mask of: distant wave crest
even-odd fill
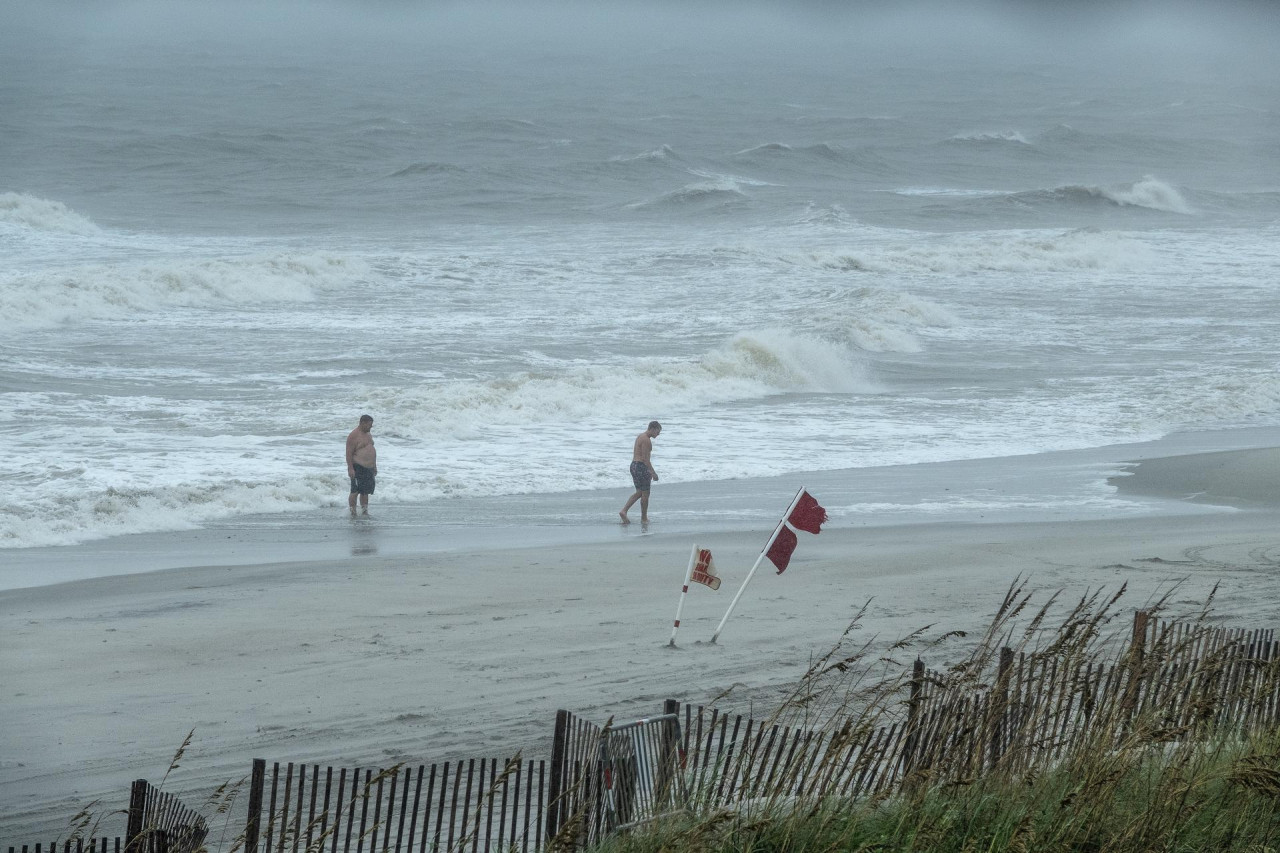
[[[947,142],[958,144],[977,144],[981,145],[1000,144],[1014,144],[1026,146],[1032,145],[1021,132],[1009,130],[1010,131],[969,133],[953,135]]]
[[[748,197],[737,180],[726,177],[720,177],[709,180],[691,183],[653,199],[630,205],[636,209],[648,209],[706,207],[733,205],[747,201]]]
[[[453,164],[440,162],[417,162],[409,165],[392,173],[389,177],[396,178],[462,173],[466,170]]]
[[[6,192],[0,195],[0,222],[6,223],[41,231],[59,232],[87,236],[101,234],[101,229],[90,220],[76,213],[60,202],[47,200],[19,193]]]
[[[854,273],[873,272],[910,272],[957,273],[981,271],[1044,272],[1083,269],[1129,269],[1149,263],[1152,255],[1146,247],[1126,236],[1089,229],[1074,229],[1055,234],[1004,232],[974,236],[960,236],[941,241],[905,244],[897,243],[869,247],[847,252],[815,253],[801,256],[800,261],[826,269]]]
[[[631,163],[675,160],[679,157],[669,145],[663,144],[659,148],[631,156],[617,156],[610,158],[610,162],[619,163]]]
[[[201,260],[172,259],[155,263],[90,265],[37,273],[0,275],[0,311],[19,327],[38,328],[80,321],[135,315],[168,307],[310,301],[317,290],[333,288],[364,274],[364,266],[340,257],[318,255],[278,256]]]
[[[734,153],[733,158],[765,162],[771,160],[790,159],[798,161],[817,159],[857,165],[869,157],[857,151],[835,146],[825,142],[802,146],[795,146],[778,142],[771,142],[744,149]]]
[[[783,143],[766,143],[736,152],[734,155],[736,157],[758,155],[756,154],[772,155],[785,154],[793,152],[793,147]]]
[[[1045,198],[1079,204],[1093,203],[1099,201],[1123,207],[1138,207],[1159,211],[1190,215],[1196,213],[1177,188],[1155,178],[1148,176],[1134,183],[1108,187],[1077,185],[1067,186],[1044,192],[1018,194],[1014,197],[1036,200]]]

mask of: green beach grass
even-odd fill
[[[1089,851],[1233,851],[1263,853],[1280,847],[1280,738],[1274,733],[1244,741],[1181,745],[1171,750],[1134,743],[1114,752],[1080,754],[1054,770],[1025,778],[979,777],[966,784],[930,785],[880,800],[776,804],[752,813],[719,810],[709,814],[673,816],[599,845],[596,853],[683,853],[863,851],[882,853],[937,853]]]
[[[1125,591],[1086,594],[1074,606],[1061,604],[1059,595],[1035,609],[1022,581],[1014,581],[983,637],[964,639],[968,650],[939,676],[955,694],[991,691],[993,663],[1004,646],[1070,673],[1080,665],[1117,664],[1117,672],[1157,673],[1165,700],[1130,704],[1125,691],[1112,692],[1109,704],[1093,708],[1081,735],[1069,737],[1066,724],[1051,738],[1015,740],[998,762],[968,759],[909,773],[893,788],[865,797],[794,797],[794,786],[755,791],[738,802],[712,802],[694,790],[685,809],[601,842],[596,853],[684,853],[866,851],[881,853],[958,853],[1104,851],[1139,853],[1158,851],[1234,851],[1258,853],[1280,849],[1280,729],[1240,723],[1240,708],[1274,706],[1274,691],[1261,695],[1237,675],[1247,666],[1268,674],[1274,687],[1277,661],[1260,652],[1245,663],[1204,641],[1220,629],[1207,624],[1213,593],[1194,620],[1163,630],[1146,654],[1122,641],[1128,610],[1118,606]],[[876,653],[870,643],[846,652],[849,630],[838,644],[811,667],[770,721],[809,728],[867,728],[901,713],[905,668],[895,654],[925,644],[925,630]],[[1155,669],[1154,659],[1166,661],[1184,652],[1195,652],[1186,667]],[[1169,595],[1143,609],[1161,614]]]

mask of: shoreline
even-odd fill
[[[1197,613],[1216,586],[1213,620],[1243,627],[1270,627],[1280,595],[1280,504],[1259,502],[1237,509],[1170,498],[1197,491],[1230,458],[1249,462],[1260,484],[1268,479],[1258,462],[1280,455],[1255,446],[1228,457],[1205,451],[1223,438],[1199,435],[1145,446],[860,472],[841,490],[835,473],[806,484],[838,516],[817,536],[803,535],[785,575],[762,565],[715,646],[706,643],[769,534],[756,517],[790,497],[790,480],[725,483],[749,495],[725,505],[721,488],[670,487],[648,533],[615,525],[596,541],[571,541],[580,527],[531,524],[500,533],[463,527],[456,545],[399,554],[418,534],[386,534],[377,553],[316,559],[179,567],[1,590],[0,713],[0,846],[53,838],[82,806],[97,798],[114,811],[136,777],[159,778],[190,729],[195,739],[165,788],[197,804],[218,784],[244,776],[252,759],[371,765],[545,752],[559,707],[598,720],[652,715],[665,698],[718,704],[722,707],[767,706],[840,636],[863,604],[870,602],[855,642],[888,643],[928,625],[927,637],[983,629],[1014,578],[1026,578],[1040,604],[1056,589],[1072,597],[1129,584],[1121,608],[1139,608],[1172,591],[1170,615]],[[1086,475],[1135,495],[1076,510],[1035,507],[988,520],[982,506],[939,520],[888,509],[861,515],[843,509],[848,495],[895,496],[899,505],[981,478],[982,488],[1014,495],[1028,483],[1051,486]],[[666,648],[684,569],[692,542],[712,550],[723,585],[718,593],[696,586],[685,601],[677,649]],[[948,658],[945,646],[908,650],[939,666]],[[722,513],[698,530],[698,513],[711,507]]]
[[[0,590],[66,583],[92,578],[207,566],[363,558],[523,547],[594,545],[652,534],[704,535],[709,532],[758,531],[766,537],[791,496],[803,485],[828,508],[833,528],[930,523],[1094,519],[1133,514],[1194,514],[1225,505],[1251,507],[1280,499],[1265,495],[1265,480],[1254,484],[1244,500],[1206,494],[1185,499],[1176,483],[1199,474],[1181,469],[1169,471],[1167,486],[1156,485],[1157,475],[1133,474],[1135,462],[1145,470],[1166,470],[1155,459],[1280,448],[1280,426],[1173,434],[1153,441],[1027,455],[796,473],[764,478],[658,484],[654,498],[654,524],[646,530],[637,522],[623,528],[615,516],[630,487],[548,494],[448,499],[420,505],[374,504],[371,517],[350,518],[344,502],[324,510],[230,518],[190,530],[132,534],[80,544],[0,550]],[[1252,462],[1232,467],[1230,476],[1255,478]],[[1224,493],[1220,478],[1212,488]]]

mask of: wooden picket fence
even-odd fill
[[[121,853],[125,848],[125,840],[118,836],[113,838],[107,837],[83,838],[56,840],[47,844],[37,843],[32,845],[26,844],[20,846],[12,845],[8,847],[8,853]]]
[[[142,778],[132,783],[129,802],[126,833],[124,837],[85,837],[78,835],[44,844],[9,846],[8,853],[194,853],[201,849],[209,829],[205,818],[185,805],[176,797],[159,789]]]
[[[176,796],[163,791],[140,778],[132,784],[126,836],[126,850],[130,853],[196,853],[202,846],[209,827],[204,817],[182,803]]]
[[[673,713],[616,726],[599,726],[561,710],[557,716],[551,761],[485,759],[385,768],[337,768],[308,764],[271,764],[255,759],[250,776],[248,813],[244,835],[244,853],[365,853],[450,853],[515,850],[536,852],[556,846],[571,848],[594,842],[613,831],[674,809],[681,798],[678,782],[678,721]]]
[[[1135,616],[1131,642],[1109,661],[1086,655],[1066,658],[1054,651],[1018,653],[1003,647],[986,686],[970,672],[959,678],[950,673],[930,671],[917,659],[900,715],[887,714],[834,720],[819,728],[781,725],[776,719],[755,720],[690,705],[683,709],[688,788],[695,808],[724,807],[762,799],[886,796],[916,782],[969,780],[982,773],[1014,773],[1051,766],[1084,744],[1135,745],[1202,739],[1213,734],[1241,735],[1275,728],[1280,722],[1280,646],[1271,630],[1248,631],[1157,620],[1141,610]]]
[[[397,851],[401,853],[436,851],[543,850],[542,819],[548,798],[547,762],[517,759],[478,759],[413,766],[396,765],[386,769],[321,767],[317,765],[273,763],[269,771],[264,760],[255,760],[251,773],[244,853],[300,853]]]

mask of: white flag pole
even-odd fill
[[[685,597],[688,591],[690,581],[693,569],[698,556],[698,546],[694,543],[692,550],[675,617],[672,634],[669,643],[669,647],[675,647],[675,639],[680,623],[680,617]]]
[[[788,507],[739,589],[732,600],[726,612],[709,643],[716,644],[719,635],[734,609],[744,590],[776,539],[784,525],[806,490],[803,486],[797,493]]]

